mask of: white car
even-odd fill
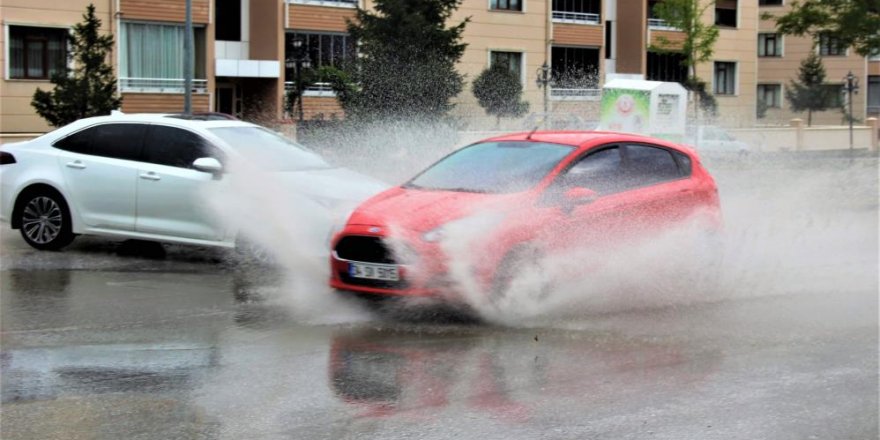
[[[298,195],[310,198],[322,205],[354,207],[360,201],[384,189],[387,185],[349,170],[329,165],[318,155],[261,126],[234,120],[201,120],[177,118],[166,115],[117,115],[80,120],[30,141],[0,146],[0,219],[10,223],[32,247],[44,250],[57,250],[67,245],[79,234],[233,248],[239,233],[204,204],[205,194],[223,194],[235,177],[235,170],[229,171],[229,163],[241,158],[295,189]],[[285,200],[285,187],[271,196],[281,203]]]
[[[711,155],[714,154],[744,156],[748,155],[752,148],[745,142],[738,140],[731,134],[721,127],[709,125],[698,126],[696,131],[699,133],[699,138],[695,139],[693,129],[689,130],[690,132],[686,139],[685,143],[702,153]]]

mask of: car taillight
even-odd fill
[[[0,165],[12,164],[16,163],[15,157],[10,153],[0,151]]]

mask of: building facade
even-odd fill
[[[475,119],[484,116],[470,90],[470,83],[485,67],[502,62],[521,78],[531,112],[571,113],[585,120],[596,120],[601,85],[613,75],[634,75],[651,80],[680,81],[688,76],[680,54],[653,51],[651,46],[661,40],[680,41],[682,34],[653,16],[653,6],[658,0],[465,0],[452,19],[454,23],[470,17],[463,39],[468,45],[458,67],[468,82],[456,101],[456,112]],[[270,124],[291,116],[285,108],[285,89],[295,79],[292,42],[300,40],[310,66],[343,65],[357,56],[356,44],[347,34],[347,21],[355,18],[357,7],[372,9],[372,0],[193,0],[195,54],[194,111],[216,111]],[[750,126],[756,123],[782,123],[795,116],[786,108],[783,86],[796,75],[798,63],[809,50],[820,50],[828,72],[829,87],[840,87],[840,79],[850,70],[860,78],[861,90],[853,102],[857,119],[880,110],[880,59],[872,61],[826,42],[817,46],[811,39],[775,35],[772,20],[760,20],[760,13],[779,14],[787,9],[781,0],[718,0],[703,18],[721,30],[712,61],[699,64],[697,72],[717,99],[721,125]],[[182,58],[185,0],[108,0],[95,3],[104,30],[116,36],[111,61],[117,71],[124,112],[181,112],[183,105],[183,65]],[[35,89],[52,87],[47,78],[65,63],[66,32],[80,20],[90,0],[69,0],[61,4],[47,0],[5,0],[0,8],[3,28],[0,58],[4,75],[0,84],[0,134],[6,137],[50,130],[29,104]],[[331,90],[320,83],[304,91],[303,114],[305,119],[345,117]],[[535,83],[545,62],[552,82],[546,90]],[[840,110],[817,115],[820,123],[840,123]],[[755,120],[758,99],[769,105],[765,119]]]

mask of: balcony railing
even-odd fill
[[[359,0],[288,0],[289,3],[296,4],[323,6],[337,7],[356,8]]]
[[[119,87],[121,92],[160,93],[174,93],[179,94],[185,91],[184,85],[185,79],[147,78],[141,78],[121,77],[119,80]],[[207,93],[207,79],[194,79],[192,82],[192,91],[198,93]]]
[[[303,96],[318,97],[335,97],[336,93],[331,87],[330,83],[323,83],[319,82],[312,85],[306,88],[303,92]],[[285,82],[285,91],[287,92],[291,91],[294,87],[294,82]]]
[[[600,15],[593,13],[570,12],[560,11],[552,11],[552,18],[554,22],[567,23],[590,24],[600,24]]]
[[[554,88],[556,87],[550,89],[550,95],[551,99],[560,101],[564,100],[575,101],[596,101],[601,99],[601,89],[593,88]]]
[[[669,25],[664,19],[648,18],[648,26],[650,29],[663,30],[677,30],[679,29]]]

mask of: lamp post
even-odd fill
[[[859,78],[850,71],[844,78],[843,92],[847,93],[849,112],[848,111],[849,129],[850,150],[852,151],[854,147],[853,132],[853,94],[858,94],[859,84]]]
[[[192,115],[192,100],[193,64],[194,60],[193,55],[193,39],[192,16],[192,0],[186,0],[185,5],[185,18],[184,53],[184,63],[183,68],[184,72],[184,115]]]
[[[545,117],[547,116],[548,110],[548,97],[549,87],[552,80],[551,77],[551,69],[545,60],[542,66],[537,69],[536,74],[536,84],[540,90],[542,87],[544,92],[543,99],[543,105]]]
[[[303,101],[303,96],[304,88],[302,82],[302,69],[311,67],[306,50],[302,36],[295,36],[291,42],[292,48],[292,57],[284,64],[288,68],[293,68],[295,75],[295,84],[297,95],[298,122],[301,124],[304,120]]]

